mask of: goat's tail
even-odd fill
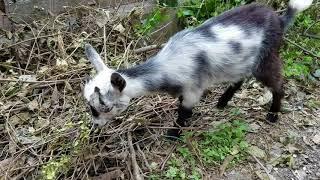
[[[313,0],[290,0],[289,3],[289,5],[285,12],[285,13],[282,17],[281,15],[281,20],[282,20],[284,25],[284,29],[287,30],[289,26],[290,26],[294,19],[296,14],[297,14],[305,10],[311,6]]]

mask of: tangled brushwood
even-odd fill
[[[0,110],[0,159],[1,165],[0,176],[13,178],[28,177],[32,178],[41,177],[46,179],[65,178],[80,178],[108,173],[107,176],[121,177],[128,174],[125,169],[131,170],[131,166],[126,167],[129,153],[127,133],[139,122],[132,122],[131,120],[143,119],[149,116],[151,111],[162,111],[161,108],[143,111],[143,106],[153,106],[153,104],[147,104],[141,99],[135,100],[141,104],[128,110],[136,113],[125,113],[118,119],[129,119],[124,121],[117,121],[98,132],[93,131],[88,123],[89,119],[88,109],[83,102],[82,93],[86,77],[92,73],[84,54],[84,42],[90,42],[108,62],[109,66],[116,68],[123,66],[130,66],[145,58],[146,54],[135,54],[132,50],[138,48],[139,40],[132,28],[138,14],[134,12],[127,16],[116,16],[116,12],[111,13],[103,9],[82,6],[70,8],[66,6],[66,12],[54,17],[49,17],[36,21],[17,23],[12,24],[14,31],[1,31],[0,58],[0,85],[1,89]],[[173,108],[172,100],[166,99],[152,101],[158,107],[167,108],[166,112]],[[129,114],[134,115],[130,119]]]

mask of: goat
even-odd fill
[[[183,30],[175,34],[157,54],[145,62],[127,69],[114,70],[107,67],[93,47],[89,44],[85,44],[85,54],[96,70],[98,75],[85,84],[84,95],[91,110],[93,123],[102,126],[115,116],[124,111],[127,107],[131,98],[158,92],[165,92],[175,97],[179,97],[180,103],[178,110],[178,117],[174,125],[178,128],[167,131],[169,136],[178,137],[181,132],[179,127],[187,126],[187,120],[192,117],[192,110],[195,104],[198,103],[204,91],[208,88],[220,83],[232,83],[218,100],[217,107],[224,108],[237,90],[241,87],[245,79],[253,76],[272,91],[273,96],[272,103],[266,118],[269,122],[276,122],[284,94],[283,85],[283,79],[281,73],[282,63],[279,57],[279,50],[283,40],[283,35],[293,21],[296,14],[301,12],[311,6],[313,0],[290,0],[289,5],[284,15],[279,16],[272,9],[259,4],[251,4],[238,7],[225,12],[218,16],[208,19],[201,25],[197,27]]]

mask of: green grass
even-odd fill
[[[246,155],[246,150],[249,146],[245,138],[248,130],[248,126],[245,122],[238,120],[234,120],[234,121],[221,124],[209,131],[197,133],[188,132],[183,135],[183,143],[177,147],[176,151],[172,155],[168,163],[165,171],[159,174],[154,174],[149,177],[149,179],[202,179],[201,174],[201,168],[212,168],[216,166],[220,166],[228,156],[233,156],[233,160],[229,162],[229,166],[232,166],[245,159]]]
[[[286,43],[281,51],[281,57],[284,62],[284,67],[283,74],[288,78],[294,78],[299,80],[306,81],[313,80],[312,73],[320,68],[319,63],[319,58],[313,56],[307,53],[300,48],[295,45],[288,43]],[[292,41],[311,52],[312,52],[318,56],[320,56],[320,40],[318,39],[308,37],[303,35],[304,31],[309,28],[308,33],[313,34],[320,37],[320,21],[316,22],[317,16],[316,10],[320,8],[320,4],[312,7],[306,11],[298,15],[294,23],[290,28],[288,32],[287,37]]]

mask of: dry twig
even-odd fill
[[[140,173],[140,169],[136,159],[136,155],[132,142],[132,135],[130,131],[128,133],[128,142],[131,158],[132,167],[133,171],[133,175],[135,179],[136,180],[142,180],[144,179],[142,175]]]

